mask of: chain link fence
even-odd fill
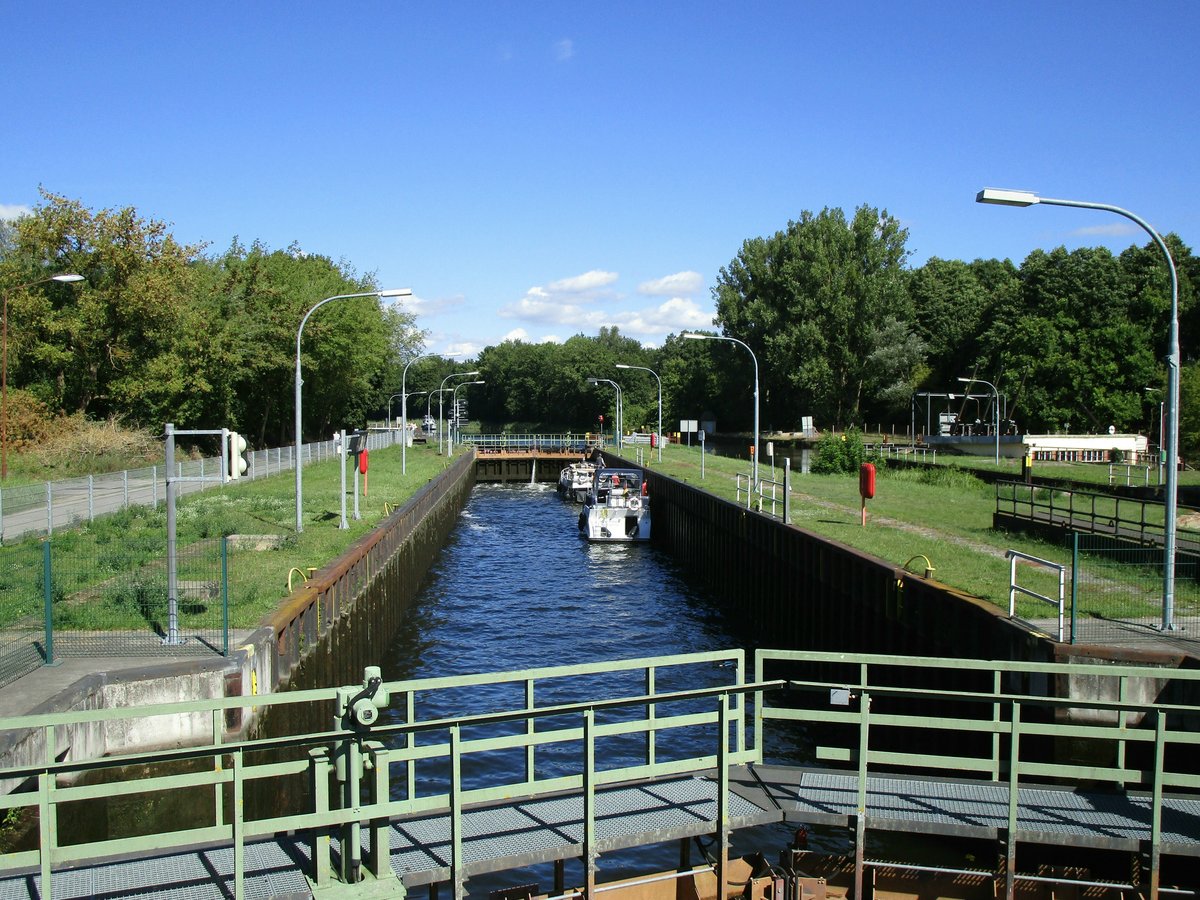
[[[0,579],[0,685],[7,684],[42,664],[66,657],[137,656],[151,661],[186,655],[227,655],[229,647],[228,606],[229,560],[226,538],[203,539],[177,549],[177,587],[175,603],[170,603],[164,547],[158,539],[143,545],[128,539],[82,552],[68,536],[56,541],[30,542],[18,548]]]
[[[165,500],[166,483],[164,466],[152,466],[103,475],[81,477],[0,489],[0,544],[29,536],[50,535],[83,522],[136,505],[156,507]],[[176,461],[177,477],[212,479],[205,481],[184,481],[177,484],[179,495],[221,488],[221,457],[204,457]],[[249,469],[242,478],[263,478],[294,470],[295,447],[289,445],[245,453]],[[332,440],[303,444],[301,454],[305,465],[337,456],[337,444]],[[394,430],[378,430],[369,432],[367,446],[372,450],[391,446],[400,439]]]
[[[1164,631],[1163,584],[1163,549],[1152,545],[1140,545],[1104,534],[1075,532],[1071,539],[1073,547],[1072,604],[1072,633],[1074,642],[1124,645],[1168,641],[1200,642],[1200,557],[1187,553],[1177,553],[1174,592],[1173,629]]]

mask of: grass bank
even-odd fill
[[[1007,609],[1010,565],[1005,555],[1009,549],[1070,567],[1071,547],[1016,533],[992,529],[996,489],[974,477],[969,470],[947,465],[928,469],[890,469],[883,465],[878,472],[876,498],[867,502],[867,526],[861,524],[857,475],[801,475],[793,472],[790,523],[920,574],[929,560],[936,580]],[[1123,567],[1121,571],[1081,580],[1077,613],[1083,615],[1128,617],[1134,607],[1143,615],[1155,615],[1161,609],[1162,579],[1154,567]],[[661,465],[647,452],[648,466],[729,500],[736,500],[736,475],[750,473],[749,462],[706,454],[701,477],[701,458],[698,448],[666,447]],[[1057,576],[1047,571],[1021,565],[1018,581],[1021,585],[1048,596],[1057,596]],[[1195,582],[1180,579],[1176,586],[1179,613],[1200,608]],[[1033,599],[1018,597],[1018,615],[1027,618],[1047,618],[1054,614],[1050,606]],[[772,479],[772,468],[760,466],[760,478]],[[783,469],[776,467],[773,479],[782,482]]]
[[[347,530],[340,529],[340,475],[337,460],[309,464],[303,470],[303,533],[295,532],[295,472],[216,487],[180,498],[177,507],[177,545],[181,563],[180,579],[219,577],[219,558],[213,555],[222,535],[261,535],[257,550],[252,542],[232,547],[228,559],[231,628],[252,628],[287,595],[289,575],[325,566],[450,464],[433,446],[417,445],[408,449],[406,474],[402,474],[401,447],[371,451],[366,484],[359,483],[359,519],[353,519],[353,471],[347,466]],[[165,581],[166,507],[161,500],[157,508],[135,507],[55,534],[51,540],[54,604],[57,627],[106,630],[143,628],[161,618],[152,586]],[[39,617],[43,613],[43,540],[32,539],[0,547],[0,626]],[[219,610],[211,603],[193,614],[213,617]],[[197,577],[183,570],[188,567],[208,573]]]

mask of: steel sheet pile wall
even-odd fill
[[[411,500],[293,594],[266,622],[275,634],[275,678],[278,688],[301,688],[353,683],[361,678],[363,666],[379,664],[423,578],[453,526],[475,482],[473,454],[464,454],[440,476],[420,490]]]
[[[654,515],[653,540],[698,573],[730,603],[730,609],[771,646],[799,649],[972,657],[986,659],[1050,659],[1053,650],[1035,636],[1011,624],[997,607],[828,539],[722,500],[694,487],[648,470]]]

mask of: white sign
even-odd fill
[[[698,420],[680,420],[680,427],[679,429],[681,433],[690,433],[698,431]]]

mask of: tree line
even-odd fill
[[[1169,282],[1161,251],[1151,242],[1114,254],[1103,248],[1037,250],[1022,261],[932,259],[912,268],[907,232],[889,212],[864,205],[848,216],[840,209],[806,212],[773,235],[747,239],[715,279],[716,330],[748,344],[758,359],[762,429],[797,430],[802,416],[813,416],[819,429],[839,429],[868,422],[907,424],[914,391],[963,392],[959,377],[976,377],[994,384],[1007,400],[1007,413],[1027,432],[1157,432],[1170,310]],[[9,407],[39,414],[118,417],[137,427],[229,427],[245,433],[255,446],[279,445],[292,439],[296,331],[305,312],[323,297],[375,290],[376,280],[326,256],[235,241],[220,254],[178,243],[164,223],[143,218],[133,209],[92,211],[75,201],[46,192],[32,214],[0,225],[0,285],[7,294]],[[473,419],[497,427],[584,431],[614,419],[617,391],[591,377],[621,384],[627,429],[657,425],[658,383],[650,372],[616,369],[618,363],[649,368],[661,378],[664,430],[711,414],[722,432],[752,429],[754,364],[745,349],[726,341],[692,341],[673,334],[659,347],[645,346],[614,328],[544,344],[505,340],[466,362],[437,357],[412,362],[406,389],[434,393],[450,373],[477,369],[485,383],[460,390]],[[373,298],[332,303],[310,319],[303,334],[304,428],[307,439],[400,413],[401,371],[424,352],[426,335],[411,314]],[[1186,453],[1200,451],[1200,369],[1192,358],[1192,336],[1200,331],[1195,293],[1200,263],[1175,234],[1167,236],[1179,275],[1180,338],[1184,356],[1181,444]],[[78,272],[85,282],[16,288],[58,272]],[[438,403],[423,392],[409,401],[410,421]]]

